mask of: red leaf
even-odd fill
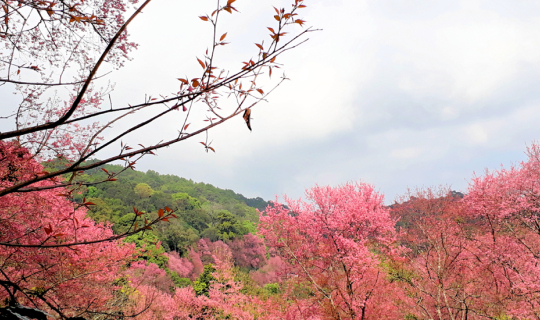
[[[197,59],[199,63],[202,67],[204,69],[206,69],[206,66],[204,62],[197,58]]]
[[[101,169],[108,174],[110,173],[104,168]]]
[[[186,130],[190,124],[188,124],[184,126],[184,130]]]
[[[260,94],[264,94],[263,90],[261,89],[256,89]]]
[[[256,45],[260,50],[264,50],[263,46],[259,44],[256,44]]]
[[[169,207],[165,207],[165,210],[168,212],[172,211]]]
[[[204,16],[199,16],[200,19],[204,21],[208,21],[208,18]]]
[[[163,209],[159,209],[158,212],[158,216],[161,218],[164,214],[164,210]]]
[[[228,33],[225,33],[220,37],[220,41],[223,41],[225,38],[227,34]]]

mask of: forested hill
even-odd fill
[[[261,198],[247,198],[231,190],[224,190],[205,183],[197,183],[187,179],[172,175],[163,175],[151,170],[144,172],[128,169],[117,176],[117,180],[90,186],[82,193],[75,196],[75,200],[80,202],[83,198],[95,204],[90,209],[89,214],[95,221],[107,221],[113,223],[113,230],[117,233],[124,232],[134,217],[133,208],[150,213],[154,213],[160,208],[168,207],[179,210],[179,219],[174,219],[169,223],[162,223],[152,231],[162,242],[167,250],[175,250],[181,253],[201,238],[206,238],[213,241],[220,240],[230,240],[248,233],[255,233],[258,217],[257,209],[264,210],[269,203]],[[107,179],[107,172],[121,172],[122,166],[116,165],[106,165],[102,167],[87,171],[85,175],[78,177],[86,182],[101,181]]]
[[[242,203],[253,208],[264,210],[268,204],[265,200],[259,197],[255,198],[248,198],[229,189],[221,189],[213,186],[213,185],[200,182],[199,183],[173,175],[163,175],[150,169],[146,173],[134,170],[127,170],[120,175],[116,185],[108,183],[96,186],[98,190],[113,189],[122,186],[132,185],[134,189],[137,183],[146,183],[156,192],[160,191],[167,194],[182,192],[187,194],[204,202],[208,201],[225,205],[233,203]],[[87,171],[95,180],[107,178],[105,172],[98,168]],[[121,165],[106,165],[102,167],[111,172],[118,172],[123,169]]]

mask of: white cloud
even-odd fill
[[[532,0],[467,0],[457,1],[435,0],[306,0],[305,20],[324,31],[311,34],[308,42],[280,58],[291,81],[285,83],[264,103],[253,110],[253,132],[249,132],[240,117],[212,131],[210,137],[217,152],[206,154],[198,143],[200,137],[161,151],[158,157],[148,158],[138,168],[174,174],[232,189],[247,195],[269,197],[286,192],[295,197],[303,195],[303,189],[314,184],[336,184],[359,179],[372,183],[392,199],[408,187],[447,184],[462,190],[473,171],[481,173],[484,167],[496,168],[498,164],[522,160],[525,145],[538,137],[540,110],[540,4]],[[208,31],[197,16],[212,9],[215,1],[196,1],[189,4],[172,0],[165,0],[151,5],[130,31],[141,45],[134,58],[116,77],[118,84],[112,99],[116,105],[140,100],[144,95],[175,91],[178,77],[201,71],[194,57],[202,55],[208,44]],[[222,64],[234,66],[254,52],[254,42],[266,36],[265,26],[272,21],[272,1],[239,1],[237,5],[242,14],[224,20],[231,44],[223,49]],[[136,136],[133,141],[154,142],[164,134],[173,135],[181,118],[180,112]],[[277,0],[278,5],[289,5],[290,0]]]

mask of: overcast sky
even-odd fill
[[[336,185],[350,181],[367,181],[386,195],[387,203],[410,188],[448,184],[455,190],[465,191],[473,172],[480,174],[487,168],[494,169],[524,160],[525,147],[540,136],[540,2],[536,0],[331,0],[307,0],[303,15],[306,24],[324,30],[309,35],[309,41],[280,59],[290,80],[271,95],[269,101],[253,109],[252,132],[248,131],[240,116],[210,133],[216,153],[206,154],[196,138],[158,152],[158,157],[147,158],[138,165],[137,170],[151,169],[164,174],[172,174],[235,191],[249,197],[262,197],[268,200],[285,193],[295,198],[303,195],[303,190],[314,185]],[[110,79],[117,84],[112,98],[116,105],[140,101],[144,94],[170,93],[177,90],[177,79],[200,67],[196,62],[208,45],[208,27],[196,16],[213,11],[215,0],[180,1],[176,0],[154,0],[129,29],[133,40],[141,45],[130,61]],[[238,0],[235,4],[242,13],[222,21],[231,49],[223,49],[223,63],[242,61],[254,53],[254,43],[267,36],[266,25],[272,23],[273,6],[290,6],[291,0]],[[134,137],[149,143],[162,139],[158,127]],[[159,126],[177,128],[180,118],[170,117]]]
[[[374,184],[390,201],[410,188],[437,185],[449,185],[456,190],[465,190],[474,171],[480,174],[487,168],[491,169],[525,160],[525,147],[540,136],[540,2],[524,0],[453,1],[441,0],[347,0],[317,1],[309,0],[303,15],[307,24],[324,30],[310,35],[307,43],[289,53],[282,59],[289,81],[253,111],[253,133],[247,130],[240,117],[211,132],[216,154],[206,154],[195,139],[159,152],[159,156],[142,162],[137,169],[151,169],[209,183],[222,188],[230,188],[249,197],[260,196],[268,200],[285,193],[294,197],[303,196],[303,190],[317,183],[334,185],[360,180]],[[161,92],[175,78],[197,67],[194,58],[207,47],[206,25],[195,17],[213,8],[213,0],[198,1],[195,7],[180,1],[159,0],[153,3],[131,29],[132,37],[141,45],[131,61],[118,75],[116,95],[120,101],[124,95]],[[235,3],[242,14],[223,21],[232,47],[226,58],[238,61],[253,52],[253,44],[266,35],[264,23],[271,21],[272,5],[287,7],[290,1],[253,1],[239,0]]]

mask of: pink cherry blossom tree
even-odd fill
[[[394,270],[394,276],[399,280],[414,299],[414,307],[410,311],[419,317],[439,320],[448,319],[479,319],[500,316],[503,309],[497,299],[497,287],[487,264],[489,253],[479,250],[478,245],[483,238],[475,222],[470,216],[469,208],[460,198],[455,196],[445,187],[435,191],[431,189],[420,190],[403,198],[400,203],[393,206],[392,215],[397,218],[401,218],[399,237],[401,243],[409,249],[404,251],[406,262],[400,265]]]
[[[482,232],[477,245],[479,251],[485,254],[484,263],[492,276],[496,290],[497,303],[504,306],[508,315],[520,318],[540,319],[540,253],[540,145],[534,143],[528,149],[528,160],[510,168],[489,172],[473,179],[468,194],[465,199],[466,204],[470,209],[471,215],[477,222]]]
[[[157,150],[202,134],[206,137],[202,144],[206,152],[215,150],[208,138],[209,130],[241,114],[247,114],[245,121],[249,124],[251,110],[287,78],[275,76],[281,66],[276,60],[280,55],[302,43],[305,35],[314,29],[302,29],[304,22],[298,15],[305,6],[302,0],[291,0],[289,8],[269,8],[276,24],[270,27],[267,41],[258,41],[238,69],[226,69],[215,64],[223,46],[228,45],[226,31],[220,25],[228,15],[240,13],[234,0],[221,0],[198,20],[202,27],[206,26],[212,33],[207,51],[189,59],[201,67],[201,71],[188,76],[182,73],[176,81],[179,90],[120,106],[112,105],[112,86],[99,87],[97,79],[108,79],[104,67],[114,70],[124,66],[136,44],[129,40],[128,27],[152,1],[122,0],[43,0],[0,0],[0,86],[13,90],[20,101],[4,106],[0,119],[10,127],[0,131],[0,263],[0,284],[10,304],[28,303],[65,317],[100,311],[110,294],[100,293],[99,288],[107,287],[131,253],[130,247],[118,245],[118,240],[125,236],[150,229],[153,224],[175,217],[171,208],[160,209],[155,220],[141,219],[144,213],[134,208],[135,215],[128,232],[114,236],[108,226],[95,224],[84,217],[91,202],[76,203],[71,201],[71,195],[92,184],[113,181],[123,171],[134,167],[138,159]],[[182,118],[176,135],[168,136],[158,133],[151,145],[143,146],[130,139],[134,132],[147,129],[169,115],[178,111]],[[119,160],[125,167],[119,172],[107,172],[106,180],[88,183],[78,177],[86,171]],[[145,119],[135,119],[132,114],[142,110],[149,113]],[[45,171],[40,163],[50,160],[57,161]],[[199,260],[193,262],[193,273],[200,272]],[[264,89],[260,78],[273,72],[265,83]],[[55,94],[57,87],[67,94]],[[109,130],[114,124],[116,131]]]
[[[267,245],[278,250],[280,255],[289,263],[288,278],[300,285],[306,285],[316,303],[305,311],[320,309],[328,317],[335,319],[395,319],[400,317],[400,312],[392,300],[394,295],[400,292],[399,287],[388,281],[387,274],[381,264],[385,255],[391,255],[397,250],[392,246],[396,238],[394,227],[395,221],[391,219],[388,210],[384,207],[382,195],[374,191],[371,185],[360,183],[349,183],[335,188],[317,186],[306,191],[307,201],[285,199],[286,206],[277,203],[267,208],[266,213],[260,216],[259,232],[264,236]]]
[[[0,241],[11,246],[0,246],[0,299],[7,302],[10,307],[21,304],[38,308],[61,317],[90,315],[94,312],[103,312],[116,313],[118,309],[107,307],[107,301],[113,298],[114,292],[113,282],[119,277],[125,264],[133,258],[134,248],[117,240],[103,243],[90,243],[84,246],[66,247],[61,244],[76,242],[83,243],[102,238],[111,238],[113,234],[109,225],[98,224],[86,217],[86,207],[76,206],[63,196],[56,194],[62,189],[46,189],[40,191],[25,193],[12,193],[4,196],[0,202]],[[20,179],[30,177],[44,169],[32,157],[28,150],[17,145],[0,141],[0,154],[7,167],[0,166],[0,186],[5,187]],[[42,181],[37,185],[46,186],[52,183],[47,181]]]

